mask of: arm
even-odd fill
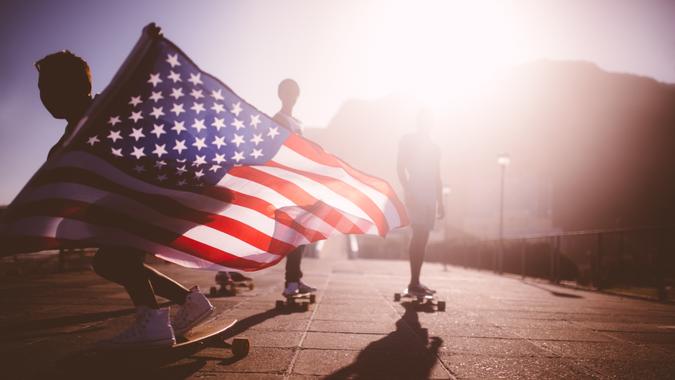
[[[445,212],[443,201],[443,186],[440,173],[440,151],[438,154],[438,158],[435,162],[434,173],[436,180],[436,188],[437,214],[439,218],[444,218]]]
[[[404,155],[404,151],[403,144],[402,141],[399,145],[397,156],[397,172],[399,180],[404,190],[407,191],[408,181],[406,170],[406,161]]]

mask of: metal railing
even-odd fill
[[[573,281],[582,286],[591,286],[596,289],[630,287],[656,289],[658,298],[665,301],[668,297],[668,286],[675,278],[675,257],[672,253],[675,247],[675,226],[593,230],[542,235],[508,236],[503,239],[471,240],[461,240],[445,242],[433,252],[428,252],[428,260],[494,271],[498,273],[508,272],[525,277],[547,278],[552,283],[558,284],[562,281]]]

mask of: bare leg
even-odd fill
[[[413,232],[409,250],[411,274],[410,285],[420,285],[420,275],[426,249],[426,245],[429,237],[429,230],[426,226],[414,225],[412,226]]]
[[[189,291],[181,285],[155,269],[143,263],[145,253],[138,251],[123,251],[115,249],[100,249],[95,256],[93,264],[94,269],[100,276],[124,286],[135,306],[145,306],[156,309],[159,307],[155,297],[155,293],[176,303],[181,304],[185,302],[185,298]]]

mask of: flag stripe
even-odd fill
[[[269,162],[267,166],[294,173],[321,184],[337,194],[339,194],[347,200],[352,202],[357,205],[369,216],[371,220],[374,220],[380,234],[385,235],[388,228],[387,222],[381,211],[373,201],[358,189],[345,182],[337,181],[334,178],[298,169],[291,168],[276,162]]]
[[[284,256],[273,254],[258,250],[250,246],[242,249],[240,243],[228,242],[231,246],[242,250],[235,254],[219,248],[220,245],[227,245],[225,241],[213,241],[208,234],[201,232],[198,240],[193,238],[133,219],[117,212],[100,206],[76,201],[62,200],[57,203],[50,201],[41,201],[17,206],[13,211],[13,218],[41,217],[64,218],[86,222],[96,225],[110,228],[143,237],[148,240],[160,244],[164,244],[198,257],[218,264],[223,260],[234,260],[235,258],[258,263],[270,262]],[[59,230],[60,226],[54,225],[55,231],[54,237],[59,237]]]
[[[237,189],[239,191],[249,191],[251,195],[258,196],[269,200],[274,203],[275,207],[282,210],[287,207],[301,207],[308,211],[313,212],[311,207],[320,201],[306,192],[303,188],[285,179],[274,176],[264,172],[262,166],[250,166],[246,167],[235,167],[227,174],[219,184],[221,186]],[[318,230],[325,235],[330,236],[337,220],[334,213],[325,217],[318,215],[326,220],[326,225],[318,225],[315,227],[322,227]],[[348,218],[357,226],[364,222],[360,219],[345,213],[339,213],[342,218]]]
[[[231,175],[249,179],[252,181],[260,183],[269,187],[274,187],[279,193],[292,200],[295,204],[302,205],[311,205],[320,201],[330,205],[344,214],[367,220],[372,223],[372,221],[366,213],[360,208],[325,186],[300,175],[298,175],[292,172],[268,166],[263,166],[247,167],[243,166],[234,168],[230,171]]]
[[[201,225],[208,226],[264,251],[268,250],[273,253],[282,254],[292,251],[293,246],[270,236],[251,226],[257,224],[263,231],[275,230],[275,221],[258,213],[248,212],[243,208],[237,206],[238,210],[234,210],[228,205],[217,214],[198,211],[184,206],[166,197],[141,193],[124,187],[90,172],[78,169],[61,168],[43,172],[42,176],[33,182],[33,186],[60,181],[67,187],[65,181],[76,184],[95,186],[103,192],[102,194],[93,194],[94,189],[75,189],[83,191],[68,195],[72,197],[82,197],[76,200],[86,201],[87,191],[93,202],[100,203],[114,201],[105,197],[113,197],[118,194],[130,199],[138,199],[145,205],[165,215],[183,219],[194,222],[192,229],[197,228]],[[127,209],[132,210],[130,217],[143,219],[148,217],[137,211],[137,204]],[[289,236],[291,241],[297,241],[296,231],[286,231],[279,236]],[[247,217],[247,223],[240,222],[236,217]],[[40,194],[40,188],[35,188],[31,195]],[[163,218],[160,214],[156,220],[163,224]],[[167,218],[166,224],[170,224],[171,219]],[[280,228],[287,229],[283,226],[276,226]],[[222,214],[232,214],[226,217]],[[49,194],[57,195],[53,191]],[[23,200],[16,204],[23,204]],[[123,208],[127,205],[119,205]],[[97,195],[100,199],[95,199]]]
[[[203,225],[239,239],[261,250],[277,254],[284,254],[289,252],[297,245],[298,241],[306,240],[303,235],[282,224],[275,225],[275,221],[269,218],[239,206],[232,206],[220,213],[231,215],[225,216],[205,213],[182,207],[167,207],[168,202],[159,200],[157,196],[148,197],[142,194],[137,194],[127,189],[111,189],[120,193],[107,191],[76,183],[55,183],[35,188],[28,197],[24,197],[22,204],[39,201],[50,200],[57,202],[61,200],[71,200],[100,205],[117,210],[129,210],[128,216],[151,224],[163,226],[174,232],[188,231]],[[86,174],[75,175],[75,181],[82,181],[86,184],[91,184],[99,181],[92,179],[92,175]],[[275,226],[281,230],[274,235],[280,239],[266,235],[263,231],[274,231]],[[260,227],[256,229],[235,219],[246,217],[248,223]],[[59,178],[67,178],[64,174]]]
[[[400,222],[397,226],[407,225],[409,223],[405,207],[400,201],[392,189],[387,182],[365,174],[353,168],[349,165],[335,156],[328,154],[319,146],[309,141],[298,135],[292,135],[285,141],[284,145],[295,151],[299,154],[319,163],[330,166],[342,168],[352,177],[361,182],[386,195],[389,200],[395,207],[399,216]]]
[[[168,245],[150,241],[141,236],[117,229],[99,225],[86,221],[48,216],[37,216],[13,220],[13,224],[1,226],[11,235],[7,238],[6,247],[19,246],[23,250],[37,251],[50,249],[101,246],[120,248],[133,247],[151,253],[161,258],[189,268],[195,268],[217,270],[227,270],[231,268],[251,271],[260,269],[275,264],[278,260],[263,264],[237,257],[218,256],[216,261],[210,261]],[[282,256],[277,256],[280,261]]]
[[[386,195],[364,183],[357,180],[346,172],[344,168],[327,165],[313,160],[284,145],[283,144],[278,153],[273,159],[274,162],[296,170],[300,170],[304,173],[314,173],[331,178],[339,182],[343,182],[366,196],[376,205],[377,213],[384,213],[387,220],[387,226],[386,231],[390,230],[390,226],[395,226],[399,225],[400,221],[399,213]]]

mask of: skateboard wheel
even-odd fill
[[[316,296],[315,294],[311,294],[309,297],[309,301],[312,305],[313,304],[316,302]]]
[[[394,301],[399,302],[401,299],[401,294],[399,293],[394,293]]]
[[[284,301],[278,300],[277,300],[275,304],[275,308],[278,309],[282,309],[284,306]]]
[[[232,353],[233,353],[235,357],[242,357],[246,356],[249,352],[250,348],[250,343],[248,339],[242,338],[236,338],[233,340],[232,347]]]
[[[446,302],[444,301],[438,301],[437,306],[438,311],[444,312],[446,309]]]
[[[301,307],[302,311],[306,312],[307,311],[309,310],[309,303],[302,303]]]
[[[253,290],[254,288],[254,284],[252,283],[251,282],[248,286],[249,290]]]
[[[216,287],[210,287],[209,293],[210,297],[211,295],[212,297],[217,295],[217,291]]]

